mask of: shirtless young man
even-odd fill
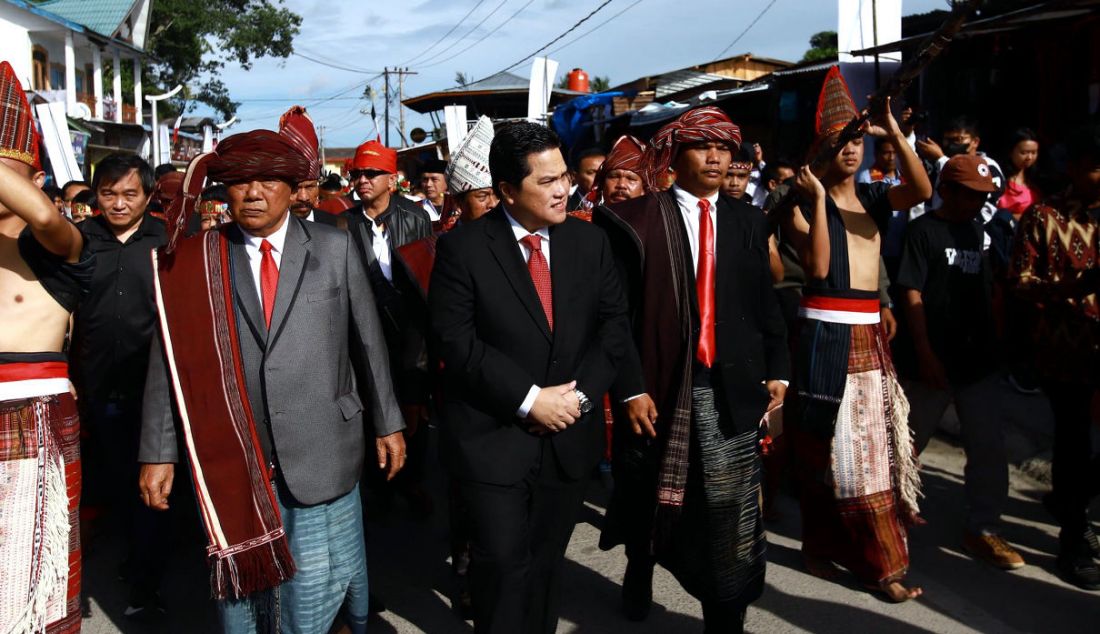
[[[91,260],[82,260],[83,240],[80,231],[62,215],[41,190],[45,178],[38,159],[38,139],[25,98],[8,62],[0,63],[0,107],[5,125],[0,130],[0,324],[0,472],[0,536],[0,561],[6,562],[0,574],[0,631],[78,632],[80,627],[79,531],[69,529],[76,526],[80,487],[79,422],[69,384],[63,347],[71,313],[91,276]]]
[[[864,129],[867,134],[892,141],[900,150],[898,160],[905,183],[892,187],[887,183],[858,184],[855,177],[863,158],[863,138],[852,140],[816,174],[807,165],[801,168],[796,183],[803,205],[787,218],[786,229],[799,251],[808,279],[799,313],[802,322],[795,362],[797,398],[794,444],[802,489],[803,555],[809,572],[829,579],[836,574],[835,562],[847,568],[866,586],[899,603],[920,596],[921,588],[902,585],[908,566],[905,524],[917,521],[919,481],[907,419],[908,404],[897,382],[886,339],[879,322],[879,267],[881,236],[893,209],[907,208],[929,198],[932,189],[920,162],[905,140],[887,104],[884,113]],[[828,74],[819,100],[815,148],[835,141],[838,132],[858,113],[836,67]]]

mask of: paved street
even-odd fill
[[[769,525],[769,563],[766,595],[749,610],[747,629],[752,632],[844,632],[940,633],[969,632],[1095,632],[1100,619],[1100,594],[1083,592],[1061,581],[1054,571],[1055,531],[1037,500],[1044,488],[1015,471],[1005,537],[1019,547],[1030,565],[1017,572],[1005,573],[974,562],[961,551],[960,538],[963,514],[961,449],[937,438],[923,456],[925,489],[924,516],[930,524],[912,533],[912,581],[925,587],[922,599],[903,605],[891,605],[863,591],[850,579],[829,583],[807,575],[800,565],[798,511],[793,498],[780,499],[781,520]],[[372,623],[372,632],[427,632],[445,634],[473,631],[450,608],[451,581],[441,481],[432,481],[438,509],[430,522],[412,521],[400,501],[388,518],[369,524],[371,582],[390,610]],[[560,633],[646,633],[701,632],[702,624],[698,603],[681,590],[671,576],[659,568],[655,578],[655,609],[646,623],[634,625],[619,616],[619,584],[626,560],[621,547],[606,553],[597,549],[599,523],[606,494],[598,482],[592,482],[592,492],[569,549]],[[181,543],[172,552],[172,574],[162,593],[170,616],[155,623],[135,623],[122,617],[126,597],[109,561],[116,556],[122,544],[98,544],[87,557],[85,582],[92,616],[84,622],[85,632],[201,632],[217,630],[212,603],[205,597],[206,575],[199,548]]]

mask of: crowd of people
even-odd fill
[[[1090,434],[1100,401],[1100,124],[1070,135],[1055,179],[1036,172],[1040,136],[1024,128],[1014,134],[1005,170],[981,152],[978,125],[964,116],[947,123],[938,142],[919,133],[913,110],[875,112],[854,140],[840,135],[859,112],[837,67],[824,78],[806,160],[771,159],[717,106],[690,109],[645,141],[626,134],[608,148],[565,148],[550,127],[480,119],[448,156],[421,164],[417,196],[405,194],[396,152],[375,140],[358,146],[346,176],[322,175],[314,123],[300,106],[283,115],[277,128],[230,135],[181,171],[120,153],[98,161],[91,181],[45,188],[38,134],[18,81],[6,62],[0,65],[0,551],[0,630],[77,632],[81,621],[81,544],[98,537],[107,518],[123,528],[127,553],[117,572],[130,588],[127,616],[156,615],[169,540],[183,521],[202,531],[221,628],[231,633],[362,631],[381,602],[369,592],[364,509],[367,491],[404,498],[423,517],[434,511],[424,485],[433,427],[446,477],[456,608],[480,633],[555,632],[565,552],[592,476],[611,469],[613,487],[599,547],[626,546],[621,608],[630,621],[648,618],[658,563],[701,603],[705,632],[741,632],[747,608],[764,593],[767,519],[787,475],[802,516],[802,553],[807,571],[829,580],[845,574],[892,602],[916,599],[923,590],[908,583],[908,529],[922,523],[920,456],[952,402],[961,422],[968,518],[961,544],[974,558],[1007,571],[1025,566],[1023,556],[999,534],[1009,483],[1003,424],[989,406],[1003,388],[1046,394],[1054,413],[1053,490],[1042,501],[1060,527],[1058,565],[1066,581],[1100,591],[1100,545],[1087,517],[1100,477]]]

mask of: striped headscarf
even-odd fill
[[[319,156],[318,139],[313,121],[304,107],[295,105],[281,116],[279,122],[279,133],[284,136],[301,154],[312,163],[307,179],[319,179],[321,168]]]
[[[181,193],[173,202],[167,214],[169,234],[168,253],[172,251],[182,235],[188,219],[195,211],[206,179],[229,184],[265,179],[278,179],[294,184],[309,178],[313,163],[297,149],[286,136],[269,130],[260,129],[234,135],[219,143],[214,151],[193,158],[184,175]]]
[[[654,135],[641,163],[642,176],[649,191],[656,191],[660,175],[668,171],[681,144],[711,141],[727,143],[734,152],[740,147],[741,139],[740,128],[730,120],[726,113],[717,107],[710,106],[692,109],[662,128]]]
[[[602,194],[603,185],[608,173],[615,170],[627,170],[642,176],[642,165],[646,150],[646,144],[638,139],[630,135],[624,135],[616,141],[604,162],[601,165],[595,176],[593,187],[586,197],[591,202],[595,204]]]
[[[39,150],[39,135],[24,91],[9,62],[4,61],[0,63],[0,157],[15,159],[28,165],[37,170],[41,169]]]

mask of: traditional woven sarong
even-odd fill
[[[62,354],[8,354],[0,360],[0,631],[7,633],[38,632],[62,633],[79,632],[81,624],[80,594],[81,564],[78,518],[80,493],[79,422],[75,402],[68,388],[68,368]]]
[[[918,511],[919,481],[910,432],[907,425],[908,403],[901,391],[878,320],[877,299],[836,299],[810,296],[803,301],[802,311],[804,334],[803,344],[811,347],[812,354],[803,355],[803,363],[831,359],[833,343],[840,338],[849,340],[846,367],[808,367],[799,371],[819,379],[842,369],[840,398],[800,388],[798,397],[805,412],[809,402],[817,401],[818,410],[837,399],[831,434],[822,434],[819,426],[802,427],[795,434],[795,449],[800,478],[803,525],[803,551],[810,556],[833,561],[845,567],[867,584],[900,579],[908,569],[908,554],[904,522]],[[842,337],[837,336],[837,330],[845,330]]]
[[[358,487],[333,501],[313,506],[286,506],[285,501],[288,494],[276,487],[279,508],[286,530],[290,550],[298,567],[296,576],[275,588],[244,599],[219,602],[223,629],[228,634],[252,634],[257,631],[257,624],[274,624],[278,631],[301,632],[328,632],[342,607],[348,625],[353,633],[365,632],[369,605],[365,548],[363,536],[362,509]],[[273,609],[275,614],[263,613]]]
[[[747,605],[761,595],[764,583],[766,542],[760,517],[760,490],[762,475],[758,447],[760,436],[757,431],[734,434],[721,423],[712,388],[694,387],[692,391],[692,461],[683,511],[674,524],[672,544],[661,563],[669,568],[688,592],[701,600]]]

